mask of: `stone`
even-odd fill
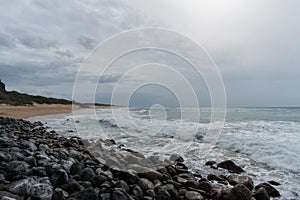
[[[129,171],[119,171],[118,173],[118,177],[122,180],[123,180],[129,184],[131,185],[132,184],[137,184],[139,180],[138,176],[136,176],[133,172]]]
[[[253,190],[254,186],[253,181],[250,177],[246,176],[231,175],[227,177],[227,179],[230,185],[234,186],[238,184],[243,184],[251,191]]]
[[[1,161],[8,162],[12,159],[12,157],[9,153],[4,151],[0,151],[0,163]]]
[[[159,189],[156,195],[156,199],[163,200],[172,200],[171,196],[168,191],[163,189]]]
[[[245,171],[239,166],[237,165],[232,161],[230,160],[227,160],[222,162],[216,165],[218,166],[216,167],[226,169],[230,172],[233,173],[241,173]]]
[[[132,192],[133,196],[138,197],[136,198],[141,199],[143,196],[143,192],[141,188],[137,185],[135,185],[132,190]]]
[[[142,177],[149,179],[151,181],[155,180],[156,179],[160,180],[164,180],[164,178],[163,174],[160,173],[160,172],[153,170],[148,171],[139,173],[139,176]]]
[[[19,175],[29,175],[31,172],[29,165],[26,162],[22,161],[12,161],[10,162],[9,162],[7,166],[7,170],[12,173]]]
[[[264,187],[262,187],[258,189],[253,195],[253,197],[257,200],[270,200],[270,197],[267,191]]]
[[[204,164],[207,166],[211,166],[216,164],[216,162],[214,161],[208,161]]]
[[[112,192],[111,199],[112,200],[128,200],[133,198],[129,198],[129,195],[125,192],[121,190],[117,189],[116,189]]]
[[[62,169],[55,169],[53,173],[50,178],[50,180],[52,184],[55,188],[58,187],[62,186],[60,185],[68,184],[69,182],[69,177],[66,171]]]
[[[60,188],[56,188],[53,193],[52,200],[66,200],[69,196],[69,194],[67,192]]]
[[[210,193],[212,189],[213,188],[211,183],[207,181],[199,181],[198,187],[199,189],[204,191],[208,193]]]
[[[144,190],[153,189],[154,187],[153,183],[147,179],[143,178],[141,178],[138,183],[138,184],[141,188],[142,189]]]
[[[86,168],[82,170],[80,174],[80,177],[82,181],[90,181],[96,176],[94,172],[91,168]]]
[[[267,183],[262,183],[258,185],[255,187],[255,190],[257,190],[262,187],[263,187],[267,190],[268,194],[272,197],[279,197],[280,195],[279,191],[274,188],[274,187]]]
[[[61,186],[62,189],[66,191],[70,194],[72,194],[72,193],[80,191],[84,189],[83,185],[82,187],[78,182],[72,182],[74,183],[65,184]]]
[[[70,174],[72,175],[79,174],[84,167],[85,166],[81,163],[75,163],[71,166],[70,170]]]
[[[282,185],[280,183],[272,180],[267,182],[272,185],[277,186]]]
[[[167,184],[162,186],[161,185],[160,190],[165,190],[170,194],[172,199],[177,199],[179,195],[178,191],[177,190],[174,185],[170,184]]]
[[[9,191],[13,193],[21,196],[25,196],[27,195],[43,200],[51,200],[51,199],[53,188],[49,183],[49,181],[44,181],[47,179],[41,179],[38,177],[28,177],[30,178],[20,180],[12,183],[10,187],[9,186]]]
[[[172,161],[177,162],[184,162],[184,159],[178,154],[172,154],[169,159]]]
[[[207,178],[208,180],[223,181],[227,180],[225,179],[227,178],[221,175],[209,174],[208,173]]]
[[[74,193],[70,195],[70,197],[75,199],[78,200],[98,200],[98,197],[95,190],[92,188],[87,188],[89,189],[85,189]]]
[[[193,191],[186,191],[185,196],[186,200],[203,200],[205,199],[200,193]]]
[[[19,196],[6,191],[0,191],[0,194],[1,200],[24,200],[22,199],[24,198]]]
[[[32,197],[37,199],[44,200],[51,200],[53,192],[53,187],[51,185],[44,183],[41,183],[33,185],[30,188],[29,193]]]
[[[251,192],[245,185],[241,184],[237,184],[227,193],[223,196],[223,199],[226,200],[251,200],[252,196],[252,194]]]
[[[129,187],[125,181],[121,180],[117,182],[117,184],[116,182],[114,186],[117,188],[119,188],[124,191],[127,192],[129,191]]]

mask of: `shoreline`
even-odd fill
[[[211,199],[236,200],[269,199],[280,196],[279,192],[274,188],[280,183],[274,182],[263,182],[255,186],[252,180],[245,170],[230,160],[220,161],[208,161],[201,169],[209,168],[216,170],[205,176],[201,171],[193,171],[184,164],[184,158],[177,154],[172,154],[169,159],[161,160],[156,157],[147,157],[140,153],[122,146],[112,139],[101,140],[91,143],[77,136],[69,137],[60,136],[53,131],[49,132],[42,122],[32,122],[10,118],[0,118],[0,159],[3,166],[0,173],[0,197],[19,200],[24,199],[60,200],[65,199],[76,200],[96,199],[143,199],[147,200],[154,199],[206,200]]]
[[[4,104],[0,104],[0,117],[9,117],[19,119],[26,119],[34,117],[45,116],[49,115],[62,114],[66,114],[70,113],[74,110],[77,110],[84,109],[77,105],[73,106],[74,105],[54,104],[39,104],[35,103],[31,106],[16,106]],[[93,106],[90,108],[101,109],[105,109],[110,108],[115,106]]]

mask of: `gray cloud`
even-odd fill
[[[15,39],[11,36],[5,33],[1,32],[0,33],[0,46],[2,46],[12,48],[16,47],[16,43]]]
[[[94,48],[96,44],[96,41],[93,39],[89,37],[81,35],[78,39],[78,40],[80,44],[81,45],[85,48],[89,50],[90,50]]]

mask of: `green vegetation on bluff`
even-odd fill
[[[6,91],[5,86],[6,85],[0,81],[0,104],[6,104],[18,106],[27,105],[33,105],[33,103],[44,104],[62,104],[66,105],[74,103],[79,106],[83,108],[87,108],[94,105],[97,106],[110,106],[109,104],[105,104],[97,103],[93,104],[89,103],[83,103],[73,102],[69,100],[49,97],[45,97],[37,95],[31,95],[23,93],[20,93],[16,91]]]

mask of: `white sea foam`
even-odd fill
[[[118,121],[109,109],[105,109],[97,111],[97,122],[93,121],[94,117],[89,113],[77,113],[76,118],[80,121],[75,128],[72,114],[63,117],[47,119],[48,125],[60,133],[66,135],[71,135],[79,133],[79,136],[90,139],[93,138],[112,138],[128,147],[144,153],[146,155],[153,155],[158,154],[167,157],[171,152],[163,148],[172,142],[174,146],[168,146],[177,152],[181,152],[190,166],[195,169],[203,169],[203,163],[207,160],[211,160],[222,161],[226,159],[231,159],[244,167],[249,174],[253,174],[257,175],[252,177],[257,184],[263,181],[274,180],[283,184],[277,188],[284,194],[278,199],[296,199],[299,197],[293,192],[300,192],[300,121],[296,121],[300,116],[300,109],[252,109],[248,108],[238,109],[229,109],[228,116],[224,127],[217,144],[212,144],[204,139],[210,126],[212,133],[217,133],[220,126],[219,122],[209,122],[209,109],[202,109],[204,119],[199,121],[192,116],[194,112],[190,109],[191,115],[190,119],[181,119],[179,109],[170,109],[166,110],[167,116],[162,117],[161,111],[152,110],[149,115],[148,109],[132,109],[129,117],[124,108],[119,108],[115,113],[120,120]],[[191,142],[176,140],[179,128],[184,131],[189,137],[193,135]],[[213,149],[207,154],[203,154],[203,149]],[[205,169],[206,173],[211,169]],[[74,129],[74,133],[69,131]],[[193,132],[196,128],[197,132]]]

